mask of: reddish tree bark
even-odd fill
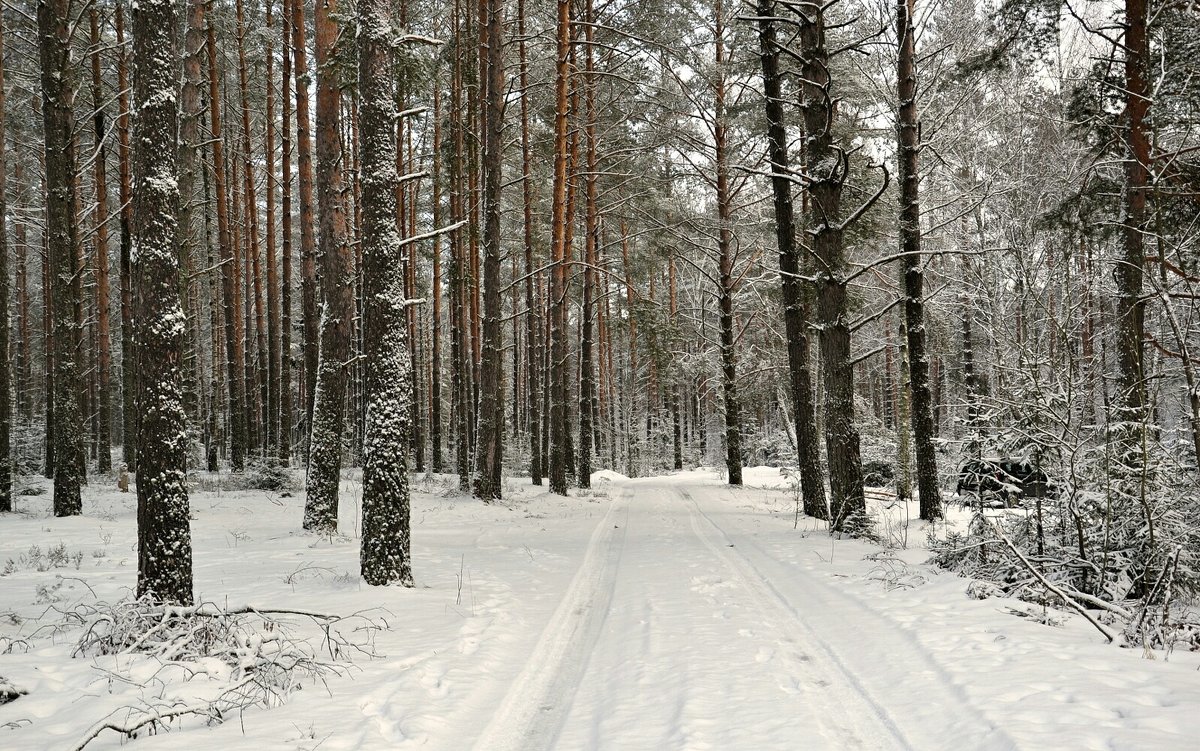
[[[308,88],[309,75],[306,42],[306,30],[303,0],[291,0],[292,22],[292,50],[294,57],[293,73],[295,88],[296,118],[296,135],[301,253],[301,304],[303,320],[303,354],[302,395],[305,407],[305,430],[311,430],[314,392],[318,362],[319,314],[317,304],[316,255],[312,153]]]
[[[220,250],[225,341],[227,366],[227,385],[229,392],[230,447],[229,455],[232,472],[242,472],[245,465],[246,437],[245,353],[240,306],[239,261],[236,244],[231,233],[226,185],[227,168],[224,151],[224,133],[222,128],[215,28],[210,17],[207,28],[210,127],[212,142],[214,186],[218,229],[218,242]]]
[[[317,0],[314,21],[317,71],[317,183],[319,207],[322,310],[319,359],[309,446],[309,467],[303,528],[312,531],[328,532],[337,530],[338,505],[347,373],[351,349],[352,322],[354,314],[354,256],[349,244],[345,207],[342,201],[343,179],[341,171],[340,118],[340,95],[335,72],[329,64],[337,56],[338,28],[333,18],[337,11],[336,0]]]

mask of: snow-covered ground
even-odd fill
[[[221,480],[203,475],[192,497],[197,597],[225,609],[246,605],[356,616],[334,624],[346,641],[374,653],[336,652],[346,669],[307,683],[278,707],[245,709],[212,726],[194,717],[171,723],[172,731],[132,741],[136,749],[479,749],[608,749],[619,751],[674,749],[1192,749],[1200,736],[1200,675],[1195,654],[1151,655],[1110,646],[1080,618],[1009,601],[968,599],[966,580],[924,567],[924,527],[899,509],[884,512],[886,535],[909,546],[893,552],[859,541],[833,541],[813,519],[795,520],[793,502],[777,469],[748,469],[746,488],[729,488],[707,470],[639,480],[598,472],[594,491],[563,499],[510,479],[502,504],[484,505],[453,493],[452,477],[417,481],[412,514],[416,589],[366,587],[357,576],[358,473],[349,471],[343,484],[342,537],[321,538],[299,532],[303,494],[221,490]],[[128,596],[136,577],[134,496],[98,484],[86,488],[83,517],[52,519],[49,494],[16,497],[18,512],[0,519],[0,597],[0,681],[27,693],[0,708],[0,750],[71,749],[99,720],[137,717],[128,711],[212,694],[222,675],[191,675],[139,657],[72,657],[86,626],[69,616]],[[282,616],[294,639],[310,638],[315,652],[333,663],[318,627],[302,616]],[[105,730],[87,748],[112,750],[130,741]]]

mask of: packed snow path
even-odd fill
[[[818,749],[1084,749],[1099,751],[1194,748],[1200,732],[1200,656],[1190,652],[1152,655],[1108,645],[1079,617],[1015,600],[965,597],[967,580],[924,566],[926,525],[911,518],[916,508],[873,506],[881,536],[908,547],[884,550],[869,542],[831,539],[821,522],[801,517],[793,529],[794,501],[777,469],[747,469],[748,487],[730,488],[710,469],[632,482],[610,472],[595,473],[592,490],[559,497],[518,478],[506,484],[504,502],[484,505],[456,492],[456,476],[414,477],[413,522],[416,588],[367,588],[357,576],[360,471],[347,470],[341,488],[340,536],[298,534],[304,497],[225,487],[226,478],[201,474],[191,497],[197,597],[205,602],[355,614],[381,625],[377,632],[353,616],[344,632],[374,656],[352,650],[344,673],[306,682],[279,707],[253,707],[220,725],[193,718],[130,744],[117,732],[98,737],[87,751],[219,748],[234,751],[458,751],[504,749],[574,751],[788,751]],[[205,698],[229,683],[219,673],[166,671],[153,659],[80,659],[73,648],[83,628],[60,614],[129,596],[136,566],[135,496],[98,483],[89,487],[82,517],[53,518],[48,480],[34,479],[45,493],[15,496],[18,511],[0,523],[0,676],[28,693],[0,707],[0,750],[51,751],[72,747],[97,721],[175,700]],[[288,630],[316,647],[324,643],[322,630],[295,618]],[[964,528],[968,513],[950,506],[951,524]],[[43,565],[54,549],[65,563]]]
[[[935,748],[952,738],[965,749],[1010,748],[1013,743],[976,712],[914,640],[860,602],[814,575],[776,561],[755,545],[754,534],[720,495],[732,491],[657,478],[623,484],[596,526],[581,565],[532,654],[473,748],[482,751],[554,749],[775,749],[786,738],[791,748],[868,749]]]

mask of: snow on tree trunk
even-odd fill
[[[584,47],[585,57],[585,77],[584,81],[586,157],[585,196],[585,266],[583,273],[582,307],[580,329],[579,429],[578,470],[577,475],[580,488],[590,488],[596,419],[596,372],[593,353],[594,345],[595,292],[599,237],[598,183],[599,173],[597,147],[597,112],[596,103],[597,89],[594,46],[594,10],[591,0],[587,0],[585,7]]]
[[[135,124],[135,166],[134,247],[131,259],[135,281],[135,329],[139,375],[139,463],[137,476],[139,558],[137,595],[180,604],[192,603],[192,555],[186,475],[187,433],[182,388],[182,362],[185,319],[179,292],[179,259],[176,248],[178,192],[177,169],[179,75],[178,4],[169,0],[141,0],[133,9],[134,63],[134,104],[139,115]]]
[[[568,217],[567,212],[568,107],[570,26],[570,0],[558,0],[556,35],[557,62],[555,84],[554,163],[552,223],[552,263],[550,290],[550,387],[551,395],[549,427],[549,485],[552,493],[563,495],[567,493],[568,465],[570,454],[566,395],[564,391],[567,374],[567,297],[565,264]]]
[[[788,162],[787,135],[784,119],[782,76],[779,70],[779,50],[774,23],[770,20],[776,13],[774,0],[758,0],[760,51],[763,73],[775,218],[790,377],[789,382],[793,405],[799,471],[805,514],[819,518],[828,518],[828,511],[820,460],[811,375],[807,307],[799,277],[800,267]]]
[[[857,528],[865,512],[859,435],[854,423],[854,379],[851,351],[850,316],[844,272],[844,232],[841,203],[844,185],[848,176],[848,155],[838,144],[832,128],[835,116],[833,86],[825,37],[825,6],[802,4],[797,41],[801,60],[802,99],[807,155],[806,175],[811,201],[808,231],[811,248],[819,267],[817,286],[817,316],[825,393],[825,434],[830,480],[832,526],[838,530]]]
[[[934,433],[932,403],[929,385],[924,306],[923,275],[920,262],[921,240],[919,193],[920,122],[917,107],[917,61],[915,47],[915,24],[912,13],[914,0],[897,0],[897,29],[900,46],[898,61],[898,171],[900,211],[899,221],[905,301],[904,305],[911,401],[911,419],[914,441],[921,519],[932,520],[942,517],[941,502],[933,437]],[[906,426],[898,426],[897,430],[906,430]]]
[[[1124,89],[1125,182],[1121,197],[1121,256],[1115,261],[1113,274],[1116,284],[1115,317],[1116,379],[1109,419],[1109,440],[1112,446],[1114,483],[1109,486],[1113,504],[1118,510],[1115,515],[1136,514],[1143,516],[1144,532],[1132,543],[1134,589],[1149,587],[1159,565],[1156,527],[1164,522],[1150,491],[1153,471],[1148,453],[1151,414],[1148,407],[1144,349],[1146,335],[1144,286],[1145,236],[1150,230],[1146,209],[1151,159],[1148,117],[1152,94],[1148,80],[1151,64],[1148,27],[1150,12],[1146,0],[1125,0]]]
[[[531,152],[528,96],[520,98],[522,168],[522,181],[523,233],[526,314],[527,413],[529,426],[530,468],[533,485],[542,486],[545,466],[541,463],[542,417],[540,407],[542,392],[540,383],[541,361],[541,325],[540,308],[535,298],[534,290],[539,276],[534,270],[533,247],[533,205],[531,173]],[[528,84],[528,69],[525,27],[525,0],[517,0],[517,29],[521,90],[526,91]]]
[[[11,436],[12,411],[11,404],[12,388],[9,353],[10,312],[8,304],[9,292],[9,248],[7,240],[6,216],[8,211],[6,188],[6,127],[3,53],[4,47],[2,14],[0,14],[0,359],[0,440],[0,512],[12,512],[12,469]]]
[[[281,134],[281,247],[282,279],[280,299],[280,373],[279,400],[280,426],[278,436],[278,460],[285,465],[290,465],[293,419],[292,380],[292,294],[293,272],[292,231],[292,177],[291,98],[288,94],[292,79],[291,60],[291,0],[284,0],[280,14],[281,28]]]
[[[365,372],[367,396],[363,475],[361,565],[363,581],[371,585],[399,584],[412,587],[409,520],[408,454],[412,391],[412,373],[408,345],[400,242],[396,232],[396,150],[392,69],[392,33],[388,0],[360,0],[358,7],[358,45],[362,194],[362,249],[363,255]]]
[[[44,130],[47,239],[48,263],[51,277],[54,349],[53,366],[53,454],[55,458],[53,480],[53,504],[56,517],[81,514],[81,467],[78,458],[82,421],[79,397],[78,343],[80,334],[75,315],[78,287],[72,281],[77,274],[75,250],[77,239],[73,194],[73,184],[77,171],[73,138],[74,119],[73,108],[74,93],[70,81],[73,66],[70,49],[71,10],[69,0],[47,0],[37,4],[37,18],[41,65],[42,111]]]
[[[91,58],[93,115],[96,144],[96,155],[94,163],[95,193],[95,217],[96,343],[96,395],[97,399],[96,412],[98,455],[98,472],[105,473],[111,472],[111,336],[109,316],[109,302],[110,296],[108,250],[108,216],[105,137],[106,127],[101,73],[99,20],[97,8],[93,6],[89,12],[92,51]],[[8,348],[0,348],[3,353]]]
[[[715,24],[715,64],[720,73],[715,83],[714,114],[714,133],[717,205],[719,223],[718,240],[719,266],[720,347],[724,404],[726,465],[729,485],[742,485],[740,408],[737,391],[736,360],[733,301],[736,282],[733,275],[733,196],[729,182],[728,131],[726,100],[724,27],[721,1],[717,0],[714,11]]]
[[[271,30],[273,20],[272,3],[266,3],[265,26],[266,35],[265,50],[266,94],[265,127],[266,131],[264,147],[266,182],[265,273],[266,289],[267,336],[266,421],[264,447],[268,456],[278,455],[281,438],[281,392],[286,386],[281,370],[282,346],[281,330],[282,320],[282,306],[275,227],[276,221],[276,195],[278,188],[275,170],[275,138],[274,57]]]

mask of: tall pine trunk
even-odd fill
[[[179,76],[178,4],[169,0],[140,0],[133,12],[135,103],[139,114],[136,125],[134,234],[138,251],[133,263],[136,286],[135,322],[137,330],[141,418],[139,423],[138,518],[139,561],[137,595],[188,606],[193,600],[190,522],[186,476],[187,428],[183,404],[183,340],[186,329],[179,289],[179,258],[176,248],[178,113]]]
[[[1134,591],[1148,586],[1158,564],[1155,501],[1149,497],[1152,468],[1148,459],[1148,422],[1152,419],[1148,404],[1144,353],[1146,300],[1144,296],[1145,237],[1151,230],[1147,215],[1147,196],[1150,179],[1149,166],[1151,161],[1148,117],[1152,94],[1150,87],[1149,9],[1147,0],[1126,0],[1124,26],[1124,137],[1125,145],[1120,242],[1121,255],[1115,264],[1116,298],[1115,302],[1116,360],[1115,391],[1110,408],[1109,431],[1115,461],[1113,490],[1117,504],[1135,506],[1143,517],[1144,535],[1139,535],[1133,563]]]
[[[522,163],[522,181],[523,235],[526,316],[527,414],[529,425],[530,468],[533,485],[542,486],[545,469],[541,461],[542,451],[541,378],[540,334],[541,328],[540,309],[535,299],[534,290],[538,275],[534,271],[533,236],[533,205],[531,175],[531,158],[528,104],[528,96],[521,96],[520,101]],[[525,32],[525,0],[518,0],[517,13],[520,87],[523,92],[528,90],[528,68]]]
[[[471,421],[473,410],[469,309],[467,302],[467,229],[459,227],[450,235],[451,255],[450,275],[452,344],[452,385],[454,393],[455,441],[455,465],[461,491],[470,492],[471,439]],[[465,174],[465,131],[463,99],[463,45],[456,44],[452,68],[450,125],[452,132],[452,145],[449,176],[451,192],[450,198],[451,218],[456,225],[467,218],[465,187],[467,182]],[[462,34],[461,2],[456,0],[452,24],[456,34]]]
[[[188,0],[184,48],[184,77],[181,100],[180,125],[180,143],[178,167],[179,179],[179,198],[176,239],[181,268],[181,285],[187,285],[186,273],[196,234],[194,211],[196,170],[199,162],[200,136],[200,121],[203,115],[201,102],[203,81],[202,72],[204,61],[206,2],[202,0]],[[209,435],[209,443],[216,437]],[[207,246],[201,258],[207,255]]]
[[[1146,416],[1146,389],[1144,369],[1144,303],[1142,296],[1145,259],[1144,236],[1148,229],[1146,208],[1150,153],[1147,119],[1150,97],[1147,74],[1149,52],[1147,27],[1148,11],[1146,0],[1125,0],[1126,27],[1124,72],[1125,94],[1124,132],[1125,148],[1125,183],[1122,199],[1121,259],[1115,265],[1114,275],[1117,287],[1116,314],[1117,341],[1116,346],[1117,374],[1113,432],[1117,439],[1119,457],[1129,474],[1138,474],[1142,460],[1136,455],[1140,453],[1142,423]]]
[[[395,238],[396,191],[396,147],[393,102],[391,19],[387,0],[358,0],[358,52],[362,154],[362,234],[365,298],[365,362],[368,400],[363,477],[362,541],[360,559],[363,579],[367,584],[413,586],[409,526],[408,439],[412,377],[406,334],[404,287],[401,264],[402,248]]]
[[[483,281],[482,341],[478,435],[474,495],[487,501],[501,498],[502,478],[503,439],[505,430],[504,409],[501,278],[501,206],[504,98],[505,94],[501,36],[503,25],[503,0],[483,0],[486,15],[486,79],[484,83],[485,121],[484,168],[484,195],[485,206]]]
[[[16,384],[18,410],[23,420],[32,422],[33,415],[34,384],[33,380],[31,310],[31,292],[29,284],[29,257],[27,220],[17,217],[14,230],[17,251],[16,262],[16,296],[18,319],[18,352],[16,356]],[[16,188],[23,197],[27,196],[28,187],[22,162],[18,160],[14,165],[14,177]]]
[[[132,169],[131,165],[129,89],[127,67],[127,55],[124,37],[123,4],[117,3],[115,11],[115,30],[117,42],[118,102],[119,111],[118,122],[119,198],[121,203],[120,216],[120,280],[122,336],[122,459],[129,471],[136,471],[137,410],[136,401],[136,351],[133,334],[133,308],[131,258],[132,240]]]
[[[898,131],[898,171],[900,210],[899,223],[905,302],[904,306],[908,356],[908,367],[911,398],[911,422],[913,432],[921,519],[931,521],[942,516],[936,457],[933,441],[933,412],[929,383],[924,312],[919,193],[920,122],[917,107],[917,64],[913,15],[914,0],[897,0],[897,31],[900,44],[897,81],[899,104]]]
[[[682,419],[680,401],[680,390],[677,373],[672,375],[670,390],[670,405],[672,416],[672,432],[673,466],[675,470],[683,470],[683,440]],[[678,299],[677,276],[675,257],[673,254],[668,261],[669,313],[672,321],[677,320],[678,312]]]
[[[78,173],[72,136],[74,123],[73,107],[74,93],[71,88],[70,31],[71,27],[69,0],[46,0],[37,4],[37,21],[40,50],[44,139],[48,264],[52,278],[52,320],[55,346],[53,364],[53,447],[54,451],[53,502],[55,517],[81,514],[81,468],[77,459],[79,438],[83,433],[79,386],[79,330],[76,318],[77,294],[77,226],[75,220],[73,183]]]
[[[625,473],[633,478],[638,475],[637,457],[640,451],[640,423],[638,405],[639,384],[638,343],[638,329],[635,312],[635,300],[637,296],[631,273],[630,256],[630,236],[627,222],[622,221],[621,227],[622,263],[626,293],[626,301],[628,317],[629,370],[626,402],[628,414],[626,450],[627,454],[626,469]]]
[[[585,45],[585,76],[584,81],[586,158],[585,194],[585,265],[583,273],[580,355],[580,384],[579,403],[580,407],[578,465],[578,480],[580,488],[590,488],[596,417],[595,406],[596,381],[595,376],[594,352],[595,285],[599,235],[597,129],[595,53],[593,48],[594,32],[594,13],[592,0],[587,0],[585,7],[584,41]]]
[[[550,280],[550,387],[551,395],[550,414],[549,485],[552,493],[566,496],[569,453],[567,403],[564,392],[568,376],[566,274],[567,241],[569,237],[568,224],[571,220],[567,213],[568,107],[568,91],[570,83],[570,0],[557,0],[553,184],[551,273]]]
[[[227,200],[226,179],[227,175],[218,84],[217,52],[214,22],[210,17],[207,26],[208,67],[209,77],[209,106],[213,159],[213,170],[221,266],[222,295],[229,403],[230,441],[229,453],[231,470],[238,473],[244,470],[246,445],[246,406],[244,372],[245,355],[241,313],[239,309],[238,255],[232,238]]]
[[[737,388],[733,301],[735,286],[733,262],[732,207],[733,199],[729,183],[728,140],[728,128],[726,108],[724,25],[722,2],[717,0],[714,7],[715,27],[715,63],[719,72],[715,85],[714,110],[714,133],[718,227],[720,349],[724,403],[726,466],[729,485],[742,485],[740,411]]]
[[[431,455],[431,468],[433,472],[440,473],[445,471],[443,456],[442,343],[443,278],[442,273],[442,237],[440,233],[432,239],[432,283],[431,340],[430,433]],[[441,184],[442,173],[441,84],[440,80],[434,82],[433,102],[432,183],[432,218],[435,229],[441,227],[443,218]]]
[[[292,26],[292,51],[294,58],[293,74],[295,89],[296,135],[301,251],[301,303],[303,323],[302,350],[303,373],[304,429],[310,432],[312,424],[313,404],[318,364],[319,317],[317,300],[316,253],[312,152],[308,85],[309,79],[304,8],[304,0],[291,0]]]
[[[865,513],[859,435],[854,423],[854,384],[845,265],[841,197],[848,174],[832,127],[835,116],[833,86],[825,37],[825,6],[805,4],[802,9],[808,14],[799,16],[798,40],[803,94],[803,112],[807,146],[809,194],[811,198],[809,229],[811,249],[819,266],[817,284],[817,317],[825,394],[825,433],[831,492],[831,524],[835,530],[857,531]]]
[[[0,359],[0,435],[0,512],[12,512],[12,479],[13,459],[11,450],[12,396],[11,360],[10,355],[9,265],[10,253],[7,234],[7,214],[9,209],[7,200],[6,125],[5,108],[6,102],[4,72],[4,33],[2,13],[0,13]]]
[[[111,471],[111,335],[109,313],[110,291],[109,279],[107,182],[106,173],[106,124],[104,111],[101,74],[99,20],[97,9],[93,7],[89,13],[92,49],[91,58],[93,116],[96,147],[94,167],[95,191],[95,220],[96,316],[97,352],[96,362],[97,374],[97,418],[98,470],[103,473]]]
[[[791,392],[798,458],[798,466],[805,513],[816,518],[828,519],[828,510],[821,467],[810,364],[810,351],[806,300],[800,277],[800,249],[797,242],[789,163],[787,132],[784,120],[784,102],[779,64],[779,47],[773,18],[776,12],[774,0],[758,0],[760,55],[763,72],[774,207],[789,367],[789,384]]]
[[[266,94],[265,113],[265,137],[264,152],[266,179],[265,274],[266,290],[267,338],[266,418],[264,447],[267,457],[277,457],[281,430],[280,407],[280,394],[284,387],[281,368],[282,346],[281,331],[282,319],[281,296],[275,226],[276,222],[276,195],[278,188],[275,166],[275,118],[273,37],[271,33],[273,18],[271,2],[265,3],[265,28],[267,32],[265,47]]]
[[[322,310],[319,359],[309,446],[309,466],[303,527],[310,531],[331,532],[337,530],[339,490],[348,364],[350,360],[352,324],[354,313],[354,255],[349,244],[341,168],[340,119],[340,92],[332,62],[338,53],[338,28],[334,18],[337,12],[336,0],[317,0],[314,16],[317,81],[316,175],[319,207]],[[394,209],[391,216],[394,232]]]
[[[292,153],[291,120],[292,53],[291,42],[292,0],[284,0],[281,11],[281,56],[282,60],[281,81],[281,233],[282,279],[280,301],[280,359],[278,460],[286,466],[290,464],[293,426],[292,369],[292,295],[293,273],[292,228]]]
[[[245,244],[243,248],[246,254],[245,267],[247,281],[245,295],[247,313],[246,328],[248,346],[251,326],[254,330],[254,363],[247,363],[247,386],[253,410],[248,410],[248,439],[250,446],[259,449],[266,445],[264,440],[265,424],[264,418],[265,405],[268,400],[266,379],[267,363],[266,316],[262,280],[260,253],[260,231],[251,126],[248,73],[246,59],[246,25],[242,0],[236,0],[235,7],[237,26],[238,74],[241,109],[242,165]]]

